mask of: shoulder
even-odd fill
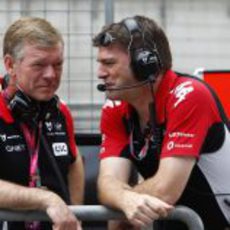
[[[102,108],[102,115],[109,114],[115,116],[120,116],[124,115],[128,113],[128,103],[127,103],[123,101],[114,101],[107,99],[104,104]]]
[[[220,115],[217,103],[214,96],[208,86],[203,82],[198,79],[194,78],[186,77],[179,77],[169,93],[169,99],[167,105],[167,120],[173,127],[177,124],[183,125],[188,124],[192,126],[197,125],[198,123],[209,127],[211,125],[215,122],[221,121]]]
[[[59,110],[64,118],[66,124],[69,131],[73,132],[74,128],[74,122],[70,108],[68,107],[66,103],[62,100],[60,100],[59,105]]]
[[[9,108],[8,108],[6,103],[1,93],[0,94],[0,120],[1,118],[4,122],[11,123],[14,121],[14,120],[12,116]]]
[[[104,110],[119,111],[121,111],[125,109],[126,107],[127,109],[128,104],[126,102],[118,100],[113,100],[107,99],[104,104],[102,108]]]
[[[64,115],[64,117],[68,119],[72,119],[72,115],[70,109],[66,103],[67,102],[65,102],[62,100],[60,100],[59,103],[59,108],[60,112]]]
[[[71,112],[69,108],[66,103],[62,100],[60,100],[59,103],[59,108],[60,112],[64,115],[66,127],[68,135],[69,141],[69,146],[71,150],[73,157],[76,157],[77,153],[78,155],[75,140],[74,127],[74,123]]]
[[[121,101],[116,101],[106,100],[106,101],[102,108],[101,121],[100,127],[101,127],[102,132],[114,132],[115,130],[119,130],[119,132],[124,131],[124,122],[127,118],[129,115],[129,108],[130,108],[128,103]]]
[[[208,105],[207,103],[215,104],[215,101],[211,91],[210,90],[206,83],[198,79],[184,76],[186,77],[180,76],[182,77],[178,77],[178,79],[174,85],[170,92],[170,97],[174,108],[179,107],[182,105],[196,105],[196,107]]]
[[[61,112],[66,112],[70,113],[70,110],[68,106],[65,101],[64,101],[61,99],[60,98],[59,104],[59,108]]]

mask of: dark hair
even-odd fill
[[[137,35],[141,39],[135,39],[133,43],[131,48],[139,48],[145,46],[150,49],[154,50],[155,48],[159,54],[159,58],[161,62],[161,71],[165,72],[172,67],[172,57],[169,42],[164,32],[161,27],[157,25],[155,21],[149,18],[142,16],[137,15],[133,17],[141,29],[142,34]],[[93,45],[96,47],[103,46],[107,46],[113,43],[116,43],[120,45],[125,49],[128,49],[130,44],[130,38],[131,40],[130,34],[125,25],[124,22],[126,18],[121,21],[116,23],[111,23],[110,25],[104,26],[100,32],[93,38]]]
[[[155,21],[149,18],[142,16],[133,16],[138,25],[141,29],[142,34],[139,33],[135,34],[135,38],[130,47],[130,40],[131,38],[130,33],[127,29],[124,23],[126,18],[121,21],[116,23],[112,23],[103,27],[101,31],[93,38],[93,43],[94,47],[107,46],[111,44],[114,43],[121,45],[125,49],[130,49],[128,48],[134,49],[139,48],[144,46],[152,50],[156,49],[159,54],[159,58],[162,66],[161,71],[165,72],[172,67],[172,57],[169,42],[162,28],[159,27]]]

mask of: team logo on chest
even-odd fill
[[[46,129],[50,132],[53,130],[53,126],[52,122],[45,122]]]
[[[68,154],[68,148],[66,143],[62,142],[56,142],[58,143],[53,143],[52,145],[53,151],[55,156],[64,156]]]
[[[4,142],[5,142],[7,138],[6,135],[7,134],[0,134],[0,139]]]

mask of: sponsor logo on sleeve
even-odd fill
[[[169,138],[186,137],[187,138],[194,138],[195,134],[182,132],[172,132],[168,134]]]
[[[121,101],[118,101],[106,100],[105,104],[103,105],[103,109],[108,108],[113,108],[117,106],[120,106],[121,105]]]
[[[169,141],[171,142],[168,142],[167,146],[167,150],[169,150],[169,151],[173,149],[189,149],[193,148],[193,145],[191,144],[184,144],[176,143],[173,141]]]
[[[177,107],[181,102],[185,100],[187,95],[193,91],[194,91],[194,86],[193,88],[192,83],[191,81],[187,81],[185,82],[184,82],[179,85],[173,90],[170,92],[172,93],[176,96],[174,97],[178,100],[174,103],[174,107]]]

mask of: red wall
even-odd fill
[[[216,92],[218,96],[221,101],[225,111],[229,119],[230,119],[230,70],[228,71],[204,71],[203,76],[204,81],[208,83]]]

